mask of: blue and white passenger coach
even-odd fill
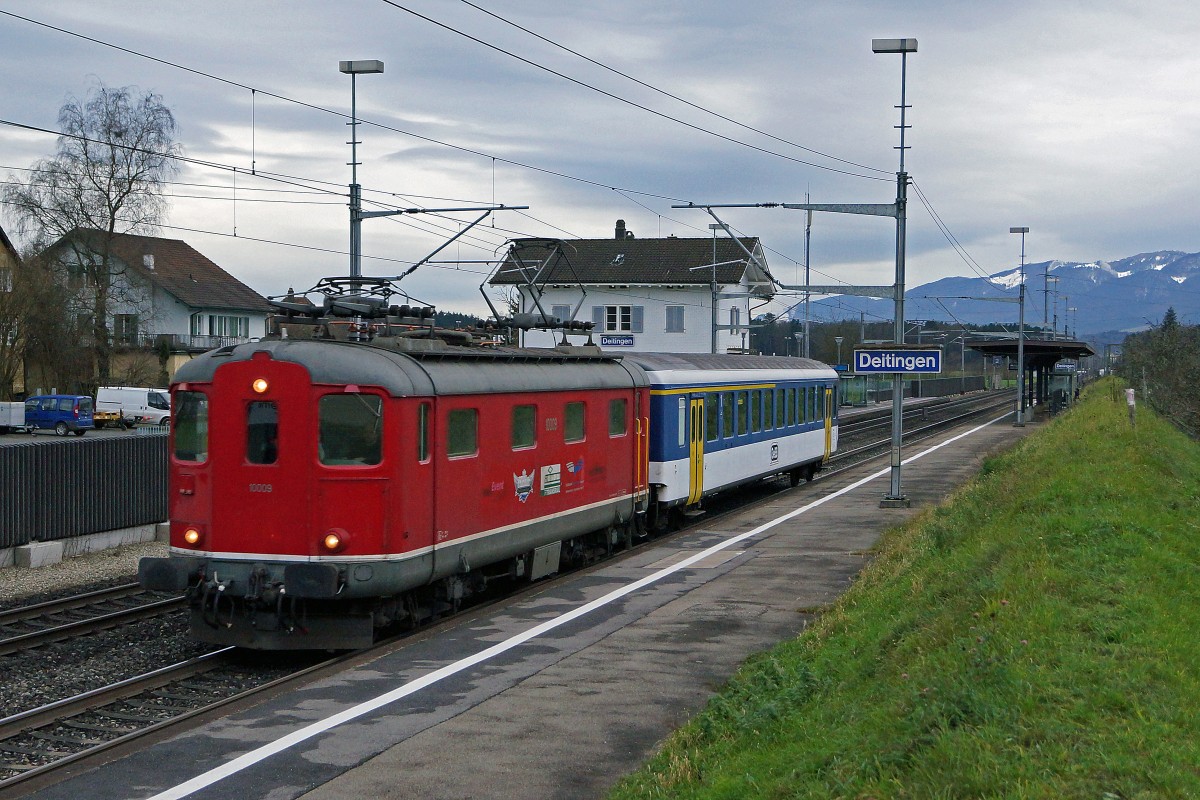
[[[650,507],[656,526],[665,524],[664,511],[680,511],[697,504],[704,496],[774,475],[788,474],[794,486],[802,479],[812,479],[837,446],[837,373],[825,364],[805,358],[767,356],[634,353],[624,357],[646,371],[651,389],[650,409],[649,480],[655,495]]]

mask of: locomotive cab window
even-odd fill
[[[203,393],[191,391],[180,391],[175,394],[176,407],[173,420],[174,434],[174,456],[178,461],[201,462],[207,460],[208,436],[208,399]]]
[[[423,463],[429,460],[429,427],[430,407],[430,403],[421,403],[418,408],[417,431],[417,451],[418,461]]]
[[[278,456],[278,411],[276,402],[266,401],[255,401],[248,404],[246,420],[246,457],[248,462],[252,464],[267,465],[276,463]]]
[[[569,443],[583,441],[585,437],[585,404],[581,402],[570,402],[565,405],[564,416],[564,441]]]
[[[513,450],[532,448],[536,443],[536,412],[535,405],[517,405],[512,409],[511,426],[511,445]]]
[[[449,411],[447,423],[447,457],[453,457],[474,456],[477,452],[478,430],[477,432],[478,412],[475,408],[455,409]]]
[[[624,399],[615,399],[610,401],[609,408],[609,435],[613,437],[626,435],[628,430],[627,411],[627,401]]]
[[[380,397],[375,395],[347,393],[326,395],[320,398],[318,405],[318,452],[321,463],[330,466],[358,466],[379,464],[381,459],[382,421],[382,402]]]

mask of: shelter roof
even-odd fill
[[[1031,367],[1042,366],[1050,366],[1064,359],[1079,359],[1095,355],[1095,351],[1085,342],[1075,340],[1055,339],[1032,339],[1026,338],[1024,342],[1024,359]],[[1005,339],[976,339],[967,341],[965,346],[987,355],[1017,357],[1019,340],[1014,337]]]

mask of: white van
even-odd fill
[[[103,412],[116,412],[122,417],[138,423],[169,425],[170,419],[170,397],[167,389],[128,387],[99,387],[97,390],[95,410]]]

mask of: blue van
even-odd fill
[[[94,427],[92,398],[88,396],[70,395],[37,395],[25,400],[25,426],[31,433],[38,429],[50,429],[60,436],[66,436],[71,432],[78,436],[82,436],[90,429]]]

